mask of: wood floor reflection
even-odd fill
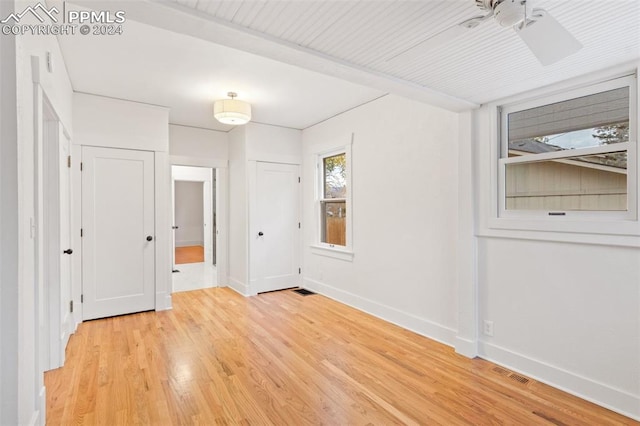
[[[199,263],[204,262],[204,246],[186,246],[182,247],[175,247],[175,263],[178,264],[195,263]]]
[[[508,376],[509,372],[481,359],[471,360],[458,355],[451,348],[395,326],[319,295],[302,296],[290,291],[274,292],[246,299],[225,287],[174,294],[172,311],[142,313],[82,323],[69,342],[66,365],[45,375],[47,394],[47,421],[48,425],[93,424],[117,425],[124,424],[251,424],[262,425],[445,424],[632,424],[631,420],[533,380],[523,383]]]

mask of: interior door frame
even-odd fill
[[[75,324],[73,312],[76,308],[73,304],[73,262],[80,258],[78,251],[73,248],[72,224],[73,194],[72,186],[71,159],[71,155],[72,145],[71,138],[65,128],[60,123],[59,127],[58,146],[58,154],[60,154],[63,147],[66,145],[67,165],[63,172],[68,174],[67,202],[68,218],[68,232],[67,245],[63,246],[61,237],[58,254],[59,258],[68,256],[69,263],[68,278],[69,280],[68,295],[61,295],[59,306],[62,314],[60,318],[62,330],[60,334],[61,348],[61,362],[64,364],[65,351],[70,335],[75,332]],[[63,167],[63,160],[59,155],[58,160],[58,166]],[[59,252],[68,249],[73,251],[69,254],[64,254]],[[61,221],[65,219],[60,216],[60,227],[62,232],[62,226]],[[68,296],[68,301],[64,299],[64,296]],[[62,204],[60,207],[62,211]]]
[[[36,157],[34,170],[35,194],[35,207],[36,211],[34,223],[35,230],[36,272],[36,293],[38,334],[37,345],[40,366],[44,371],[64,366],[66,344],[70,336],[75,330],[75,322],[70,312],[65,312],[63,321],[63,305],[62,285],[60,264],[62,254],[60,228],[61,217],[60,212],[60,152],[63,143],[67,144],[69,155],[71,150],[70,136],[41,85],[35,81],[34,88],[34,146]],[[72,199],[71,180],[69,180],[68,194],[69,198],[69,222],[71,222],[71,211]],[[71,264],[69,279],[69,289],[73,289]]]
[[[212,230],[213,216],[212,209],[210,204],[213,200],[212,195],[212,182],[214,178],[215,169],[207,167],[181,166],[171,165],[172,195],[173,240],[172,255],[174,267],[176,270],[175,259],[176,240],[175,237],[177,230],[175,222],[175,213],[176,209],[175,198],[175,192],[176,182],[187,182],[202,183],[203,219],[203,235],[202,235],[204,250],[204,263],[213,263],[211,254],[213,251],[213,246],[214,242],[212,233],[208,238],[209,230]]]
[[[169,160],[170,166],[206,167],[215,170],[216,190],[216,263],[217,285],[221,287],[228,285],[228,231],[227,227],[228,221],[228,208],[229,204],[228,193],[228,160],[212,159],[205,159],[197,157],[181,156],[170,156]],[[173,186],[173,180],[171,177],[169,185]],[[173,196],[170,204],[173,206]],[[170,240],[169,244],[173,244]]]

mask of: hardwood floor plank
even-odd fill
[[[290,291],[276,292],[245,299],[226,287],[173,294],[174,309],[170,311],[144,313],[85,322],[71,338],[66,353],[66,366],[45,374],[47,390],[47,424],[52,425],[84,424],[221,425],[337,425],[394,424],[465,425],[504,424],[611,425],[638,424],[632,420],[533,380],[523,383],[508,377],[512,372],[480,359],[470,360],[455,353],[453,349],[319,295],[304,297]]]

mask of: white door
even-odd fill
[[[298,286],[300,281],[299,242],[300,235],[299,222],[300,199],[299,176],[299,167],[294,165],[258,162],[256,173],[255,235],[253,235],[255,252],[251,256],[255,266],[255,280],[257,292],[273,291]]]
[[[60,244],[59,248],[60,264],[60,318],[57,319],[61,324],[60,336],[61,340],[60,351],[60,359],[64,362],[64,352],[71,333],[73,330],[74,326],[70,303],[72,299],[71,272],[71,264],[73,252],[71,245],[71,195],[70,164],[69,160],[70,156],[70,141],[60,125],[59,146],[59,186],[60,220]]]
[[[92,319],[155,309],[154,297],[155,289],[154,266],[155,241],[154,236],[154,156],[152,152],[90,147],[83,147],[82,197],[83,259],[83,320]]]

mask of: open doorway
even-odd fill
[[[175,223],[175,262],[177,268],[180,264],[200,263],[205,262],[205,247],[204,237],[205,233],[204,192],[204,182],[175,180],[175,201],[174,205]]]
[[[172,166],[173,222],[173,292],[186,291],[212,287],[217,286],[216,249],[216,238],[217,234],[216,225],[216,170],[206,167]]]

